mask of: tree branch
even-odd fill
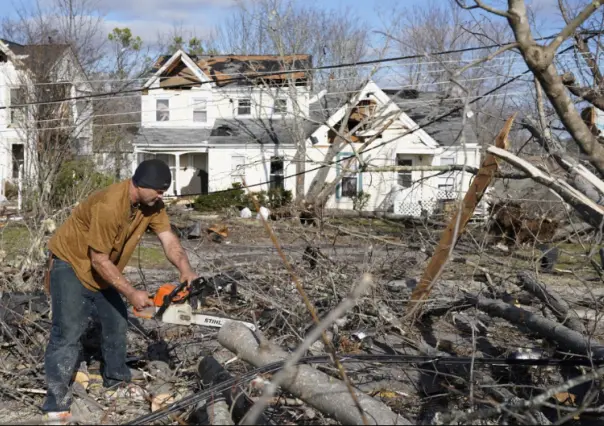
[[[420,171],[431,172],[429,171],[443,172],[463,171],[477,176],[479,170],[477,167],[460,165],[442,165],[440,166],[395,166],[373,167],[368,168],[364,171],[377,173],[386,172],[397,172]],[[523,173],[503,173],[498,171],[492,176],[496,178],[520,180],[518,179],[530,179],[531,177]]]
[[[600,359],[604,356],[604,346],[584,335],[560,324],[523,309],[499,300],[495,300],[480,296],[467,296],[467,302],[473,304],[480,310],[494,317],[499,317],[504,319],[517,326],[523,326],[545,338],[550,339],[555,342],[561,347],[574,353],[591,356],[592,355]]]
[[[544,303],[553,313],[562,324],[577,332],[585,334],[586,330],[583,324],[574,312],[572,312],[567,302],[558,294],[551,290],[549,292],[545,285],[538,281],[534,275],[527,272],[522,271],[518,273],[518,278],[520,283],[520,287],[528,291]]]
[[[528,174],[537,182],[542,184],[553,190],[563,198],[565,202],[572,206],[586,222],[599,229],[603,222],[604,218],[604,210],[585,195],[569,185],[566,181],[555,179],[528,162],[506,151],[490,145],[487,151]]]
[[[465,1],[461,0],[455,0],[458,5],[465,10],[482,9],[491,13],[504,17],[509,18],[510,14],[506,11],[499,10],[485,4],[480,0],[472,0],[476,3],[474,5],[470,6],[465,5]]]
[[[596,90],[591,88],[584,88],[580,87],[576,84],[576,80],[574,74],[570,72],[566,72],[562,77],[562,82],[571,93],[576,96],[581,98],[586,101],[589,102],[598,108],[604,111],[604,96]]]
[[[592,0],[573,20],[568,23],[565,27],[553,41],[547,46],[547,50],[553,55],[560,45],[568,38],[573,35],[576,29],[586,21],[604,2],[604,0]]]

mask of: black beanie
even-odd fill
[[[139,164],[133,176],[132,181],[137,187],[148,188],[158,190],[166,190],[170,187],[171,181],[171,174],[169,166],[161,160],[156,159],[144,160]]]

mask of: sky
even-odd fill
[[[105,14],[105,24],[109,33],[114,27],[129,27],[135,34],[140,36],[146,41],[154,41],[159,33],[169,32],[175,25],[180,26],[202,38],[209,32],[214,25],[224,19],[232,10],[238,0],[75,0],[80,2],[84,1],[98,6]],[[374,28],[383,28],[382,17],[390,18],[395,5],[401,6],[426,5],[432,2],[437,4],[448,2],[448,0],[299,0],[305,4],[314,2],[324,8],[340,10],[345,9],[351,9],[361,18]],[[14,15],[15,7],[21,4],[30,5],[37,1],[44,6],[52,3],[55,0],[0,0],[0,8],[4,17]],[[527,2],[535,4],[547,11],[553,10],[557,0],[527,0]],[[489,0],[492,5],[503,0]]]

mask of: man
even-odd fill
[[[48,390],[43,409],[50,419],[68,419],[72,400],[70,388],[79,358],[79,341],[86,327],[92,304],[96,306],[102,330],[101,336],[103,386],[110,387],[131,381],[131,371],[126,365],[127,308],[122,296],[137,310],[153,305],[148,293],[134,288],[122,273],[139,241],[148,228],[154,231],[160,240],[167,258],[180,271],[180,282],[190,282],[197,278],[178,239],[171,231],[170,223],[162,199],[164,192],[171,184],[170,168],[163,162],[155,159],[141,162],[131,179],[116,183],[93,194],[75,208],[71,215],[52,237],[48,245],[51,255],[49,282],[52,310],[52,328],[45,356],[45,371]]]

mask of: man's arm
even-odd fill
[[[157,235],[161,242],[165,254],[167,258],[180,272],[180,282],[189,282],[198,277],[193,271],[187,255],[178,238],[171,230],[168,230],[157,234]]]
[[[121,294],[128,299],[135,308],[140,310],[147,306],[151,306],[148,293],[144,291],[135,289],[112,262],[107,254],[96,251],[91,248],[90,250],[91,266],[97,271],[101,277]]]

